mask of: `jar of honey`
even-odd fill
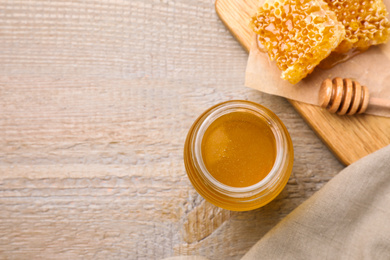
[[[206,111],[194,122],[187,136],[184,149],[184,160],[187,173],[190,180],[197,191],[209,202],[219,207],[236,211],[246,211],[261,207],[273,200],[282,190],[285,186],[291,173],[293,165],[293,145],[289,134],[286,128],[279,118],[270,110],[254,102],[236,100],[238,101],[229,101],[215,105]]]

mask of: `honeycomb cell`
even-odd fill
[[[366,50],[369,46],[384,43],[388,40],[390,33],[390,23],[388,19],[388,13],[382,0],[373,0],[369,1],[365,0],[323,0],[328,4],[330,9],[335,12],[338,20],[342,22],[345,27],[346,33],[346,37],[334,51],[340,53],[345,53],[353,49]]]
[[[278,67],[282,72],[282,78],[294,84],[298,82],[309,74],[319,62],[328,56],[339,44],[344,39],[345,31],[343,24],[338,21],[334,12],[330,10],[327,4],[321,0],[267,0],[263,6],[259,8],[256,15],[252,17],[251,24],[253,29],[258,35],[258,39],[263,51],[267,52],[271,60],[275,60]]]

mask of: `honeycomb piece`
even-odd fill
[[[338,20],[345,26],[346,34],[345,38],[335,50],[335,52],[344,53],[352,49],[366,50],[371,45],[375,45],[385,43],[389,37],[390,33],[390,23],[387,17],[388,13],[382,0],[323,0],[328,3],[330,9],[335,12]]]
[[[282,78],[287,80],[293,84],[298,82],[309,74],[320,61],[328,56],[338,45],[344,39],[345,33],[344,25],[338,22],[334,12],[329,10],[328,4],[321,0],[268,0],[259,8],[257,13],[252,19],[251,24],[254,31],[258,34],[259,42],[268,54],[271,60],[275,60],[278,68],[282,70]]]

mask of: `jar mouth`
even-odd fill
[[[211,109],[208,113],[204,114],[199,126],[193,142],[195,167],[198,168],[202,178],[211,186],[223,193],[234,194],[239,197],[246,196],[251,196],[251,192],[257,191],[262,188],[279,179],[280,172],[283,167],[281,167],[287,159],[287,141],[284,132],[280,129],[284,128],[272,112],[258,104],[246,101],[227,101],[229,102],[222,103]],[[276,143],[276,156],[274,164],[269,173],[260,181],[250,186],[242,187],[235,187],[224,184],[213,177],[206,167],[202,155],[201,146],[204,134],[210,125],[217,119],[224,115],[231,113],[232,112],[241,112],[250,113],[258,117],[263,121],[267,122],[274,136]]]

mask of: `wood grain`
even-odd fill
[[[139,0],[125,1],[117,0],[87,1],[2,0],[0,7],[0,259],[161,259],[169,256],[190,254],[203,255],[210,259],[239,259],[248,249],[280,220],[319,189],[343,167],[285,99],[263,94],[243,86],[247,55],[215,14],[214,0]],[[197,116],[212,105],[231,99],[243,99],[260,103],[275,112],[286,125],[291,135],[295,152],[293,173],[285,189],[275,201],[259,210],[237,213],[219,209],[207,203],[196,192],[187,178],[183,162],[183,145],[188,130]]]
[[[343,164],[348,165],[373,152],[390,144],[390,118],[372,116],[370,115],[361,115],[352,117],[332,115],[324,109],[315,106],[292,100],[288,100],[301,115],[316,133],[339,159]],[[256,14],[258,0],[216,0],[216,10],[221,19],[244,48],[249,51],[252,38],[252,34],[248,25],[251,16]]]

